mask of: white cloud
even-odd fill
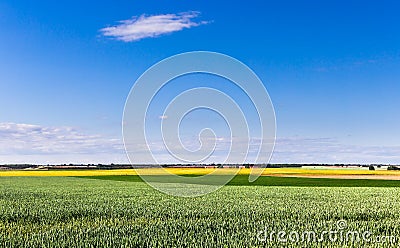
[[[137,41],[144,38],[148,38],[157,37],[161,35],[170,33],[182,30],[188,28],[194,27],[208,23],[203,21],[199,23],[191,20],[199,16],[199,12],[182,12],[184,13],[172,14],[168,14],[148,16],[144,15],[144,14],[139,17],[132,17],[131,19],[119,21],[117,25],[112,26],[103,28],[99,31],[105,36],[110,37],[126,42],[130,42]]]
[[[122,144],[122,140],[115,138],[104,137],[100,135],[95,135],[87,134],[73,127],[46,127],[37,125],[10,123],[0,123],[0,163],[80,163],[86,161],[89,163],[116,162],[112,160],[118,158],[118,161],[126,161]]]
[[[67,163],[128,163],[123,146],[123,141],[119,138],[106,137],[102,135],[88,134],[76,128],[70,127],[48,127],[28,124],[6,123],[0,123],[0,164],[15,163],[52,164]],[[333,138],[318,138],[289,137],[277,139],[271,163],[360,163],[364,164],[375,163],[396,164],[400,163],[400,146],[386,146],[356,145],[344,144]],[[217,137],[215,151],[206,163],[223,162],[229,152],[231,137]],[[167,163],[180,162],[171,157],[161,140],[150,140],[149,148],[154,152],[160,163]],[[197,136],[182,137],[182,142],[187,149],[194,150],[198,149],[200,144]],[[247,162],[254,161],[261,138],[251,138]],[[137,146],[134,151],[135,161],[146,164],[149,161],[141,161],[148,149],[147,145]],[[247,147],[249,140],[245,138],[233,138],[233,142],[237,142]],[[207,147],[212,147],[215,141],[205,139],[202,143]],[[233,158],[241,162],[243,154],[233,152]]]
[[[326,164],[344,163],[361,164],[372,164],[376,163],[389,164],[400,164],[400,146],[356,145],[342,143],[336,139],[327,137],[323,138],[289,137],[277,138],[275,149],[270,163],[306,163],[315,164],[319,163]],[[216,141],[217,144],[211,157],[204,162],[208,163],[220,163],[224,161],[229,153],[231,137],[218,137]],[[231,140],[246,148],[249,142],[249,153],[248,151],[246,162],[253,163],[257,155],[259,145],[262,139],[255,137],[249,139],[236,137]],[[154,141],[150,144],[150,148],[155,154],[159,162],[164,163],[169,163],[180,162],[168,154],[161,140],[159,141]],[[197,136],[191,137],[181,137],[182,142],[185,147],[191,150],[199,147],[199,141]],[[233,160],[242,161],[244,154],[235,153],[231,154]],[[210,147],[214,140],[209,140],[210,144],[206,143],[206,147]]]
[[[333,138],[313,138],[289,137],[277,139],[275,150],[273,154],[272,161],[274,163],[338,163],[369,164],[373,163],[394,164],[400,163],[400,146],[358,145],[344,144]]]

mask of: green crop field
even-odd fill
[[[0,177],[0,247],[7,247],[256,247],[367,247],[398,247],[400,242],[400,189],[397,182],[376,180],[352,180],[297,178],[275,178],[265,177],[253,184],[246,183],[245,177],[237,177],[230,184],[215,192],[204,196],[193,198],[182,198],[169,196],[158,192],[139,180],[137,176],[101,176],[93,177]],[[322,233],[333,230],[343,232],[345,237],[348,232],[369,233],[368,239],[329,239]],[[318,240],[302,240],[302,234],[311,231],[315,232]],[[278,232],[286,232],[286,237],[279,237]],[[339,223],[346,224],[339,228]],[[300,238],[296,238],[296,231]]]

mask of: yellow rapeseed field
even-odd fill
[[[123,175],[136,175],[141,174],[156,175],[160,175],[165,173],[164,169],[156,168],[151,168],[147,169],[128,169],[106,170],[8,170],[0,171],[0,176],[51,176],[53,177],[60,176],[64,177],[69,176],[90,176]],[[400,172],[396,171],[379,170],[371,171],[364,169],[322,169],[300,168],[267,168],[263,170],[262,175],[292,176],[301,175],[380,175],[396,175],[400,176]],[[171,173],[179,175],[203,175],[211,173],[211,172],[225,174],[238,173],[242,175],[248,175],[251,171],[251,169],[244,168],[240,169],[230,168],[217,169],[211,168],[169,168],[165,170]]]
[[[132,169],[124,169],[122,170],[10,170],[0,171],[0,176],[33,176],[31,177],[40,176],[49,176],[54,177],[59,176],[63,177],[68,176],[90,176],[113,175],[136,175],[135,171]]]

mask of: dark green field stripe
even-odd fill
[[[386,180],[364,179],[342,179],[320,178],[312,178],[290,177],[279,177],[263,176],[259,177],[256,181],[252,183],[248,182],[248,175],[237,175],[234,179],[230,181],[227,185],[236,186],[287,186],[310,187],[400,187],[400,180]],[[144,182],[139,176],[115,175],[110,176],[87,176],[77,177],[80,178],[96,179],[105,180],[123,181],[138,182]],[[160,181],[162,181],[161,176],[160,177]]]

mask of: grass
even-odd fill
[[[342,243],[325,240],[321,243],[310,242],[284,243],[275,240],[263,242],[257,239],[257,234],[263,230],[278,232],[282,230],[299,232],[311,230],[318,233],[336,228],[335,223],[339,220],[345,220],[348,226],[346,230],[369,231],[374,237],[385,236],[393,236],[400,239],[400,188],[394,187],[280,187],[274,186],[268,187],[255,185],[247,186],[238,181],[241,186],[230,185],[208,195],[194,198],[182,198],[169,196],[156,191],[134,177],[118,177],[110,176],[109,180],[96,180],[87,178],[65,177],[4,177],[0,179],[0,247],[262,247],[266,246],[275,247],[364,247],[377,244],[358,242]]]
[[[248,180],[248,175],[237,175],[226,185],[231,186],[282,186],[305,187],[400,187],[400,180],[381,180],[359,179],[341,179],[319,178],[286,177],[264,176],[259,177],[255,182],[251,183]],[[140,176],[134,175],[125,176],[123,175],[115,175],[113,176],[94,176],[80,177],[83,178],[118,181],[137,182],[142,182]]]
[[[0,247],[266,247],[398,247],[400,243],[400,180],[337,179],[292,177],[262,176],[252,183],[248,182],[249,170],[242,170],[228,185],[213,193],[194,198],[179,198],[160,193],[144,183],[134,170],[117,170],[113,171],[14,171],[0,172]],[[276,239],[258,240],[257,235],[261,232],[269,233],[282,231],[311,232],[319,233],[337,229],[336,223],[340,220],[346,221],[347,225],[345,231],[370,232],[372,241],[342,242],[325,239],[320,242],[280,242]],[[318,171],[293,169],[268,169],[265,175],[278,174],[296,175]],[[201,176],[210,169],[174,169],[174,173],[186,176]],[[378,237],[393,237],[393,243],[376,243]],[[147,172],[163,177],[158,170],[147,170]]]

